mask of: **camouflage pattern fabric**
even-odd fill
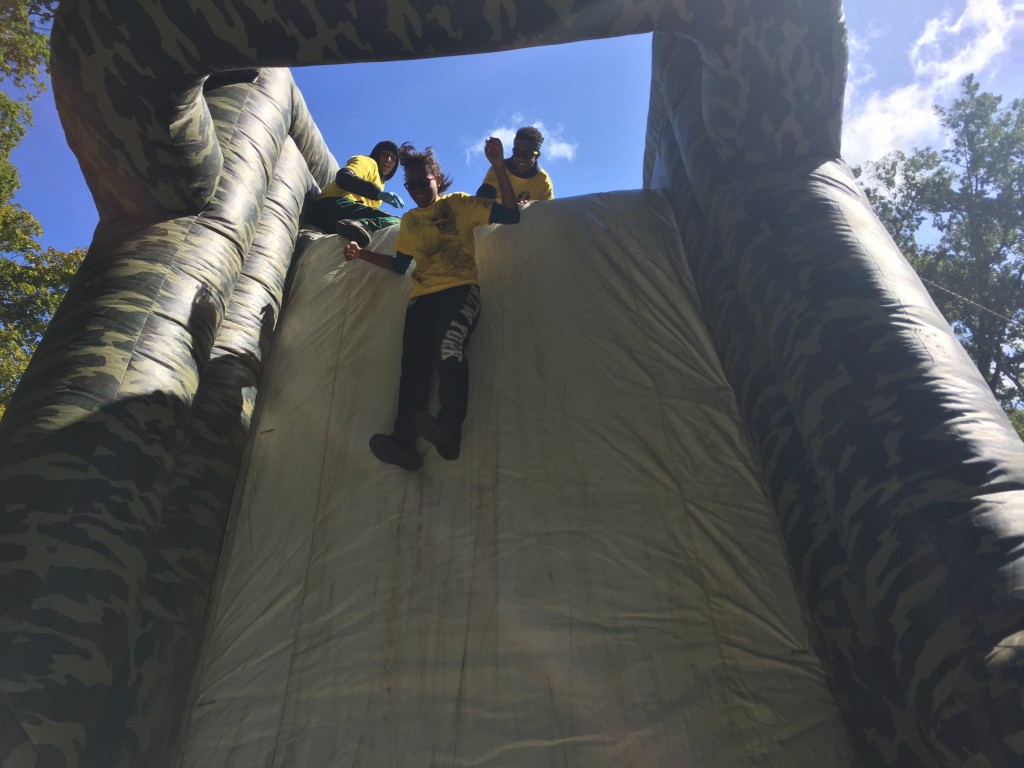
[[[781,168],[773,164],[742,169],[717,155],[700,118],[700,83],[685,80],[698,62],[698,52],[673,36],[655,34],[652,104],[645,165],[649,183],[671,188],[692,269],[725,366],[764,460],[766,480],[779,512],[797,579],[807,597],[823,660],[831,667],[837,699],[844,704],[851,732],[870,765],[1014,765],[1022,760],[1016,725],[1004,731],[987,723],[1024,723],[1017,636],[1021,608],[1012,576],[1022,471],[1022,445],[910,267],[894,247],[843,164],[826,153]]]
[[[149,569],[127,672],[128,686],[118,685],[103,711],[104,722],[83,762],[98,765],[159,765],[174,752],[174,739],[180,729],[203,634],[203,622],[230,509],[234,486],[262,372],[267,362],[277,320],[280,315],[288,267],[306,191],[314,184],[304,159],[289,136],[278,158],[259,224],[205,368],[192,407],[189,428],[162,511],[161,524],[147,557]],[[249,84],[230,85],[212,89],[207,81],[207,96],[220,138],[229,135],[245,101],[254,97]]]
[[[647,177],[653,186],[669,190],[707,323],[753,440],[764,460],[764,483],[776,508],[793,566],[795,580],[812,619],[812,635],[844,717],[851,740],[867,765],[936,766],[936,755],[924,744],[908,711],[905,696],[886,657],[851,574],[849,562],[827,501],[762,343],[749,332],[752,320],[736,286],[735,278],[721,256],[721,245],[700,209],[685,170],[676,134],[678,119],[673,115],[699,115],[699,89],[676,90],[675,112],[669,111],[663,98],[664,88],[700,62],[696,47],[658,39],[659,60],[649,115]],[[686,125],[691,136],[699,137],[699,118]]]
[[[263,3],[222,0],[215,2],[160,0],[126,6],[104,2],[64,0],[54,27],[52,75],[58,108],[76,128],[68,134],[98,205],[101,222],[195,212],[210,199],[224,161],[201,89],[202,78],[212,72],[267,66],[379,61],[492,51],[644,32],[658,28],[692,36],[702,47],[710,92],[704,105],[714,143],[723,156],[743,162],[804,155],[823,146],[837,147],[846,67],[838,1],[782,0],[753,4],[736,0],[701,0],[671,3],[643,0],[626,3],[580,2],[569,5],[551,0],[487,3],[464,0],[452,3],[309,0]]]
[[[195,661],[179,641],[168,664],[155,663],[171,653],[171,640],[198,631],[212,578],[247,419],[244,386],[252,386],[278,310],[302,200],[312,183],[310,164],[320,168],[322,184],[338,167],[316,131],[301,138],[319,157],[314,165],[298,159],[290,126],[311,124],[288,70],[262,70],[256,81],[218,88],[209,95],[218,131],[225,136],[225,179],[202,214],[167,220],[117,244],[94,243],[70,297],[55,318],[1,428],[15,437],[4,442],[3,479],[5,515],[3,575],[5,586],[3,661],[14,683],[5,689],[3,726],[18,729],[2,738],[3,754],[19,766],[27,753],[58,765],[108,765],[121,747],[99,738],[124,729],[127,715],[134,731],[122,747],[130,754],[151,749],[145,738],[166,744],[167,714],[149,709],[179,686],[188,686],[192,672],[174,666],[183,658]],[[92,374],[52,382],[62,394],[42,396],[47,366],[92,369]],[[259,253],[269,249],[280,263],[261,268]],[[253,237],[265,213],[268,230],[264,244]],[[285,175],[276,196],[268,193],[274,172]],[[53,615],[54,595],[65,595],[59,615]],[[238,308],[222,323],[227,304]],[[33,729],[62,736],[40,738]],[[80,616],[82,603],[96,612]],[[198,464],[204,481],[194,484]],[[223,441],[237,445],[225,453]]]
[[[228,491],[278,304],[285,243],[294,242],[299,200],[313,179],[322,185],[337,169],[284,66],[480,52],[657,30],[645,179],[671,194],[720,353],[752,432],[822,655],[866,765],[1016,766],[1024,755],[1020,620],[1020,495],[1024,449],[913,273],[895,250],[841,163],[839,141],[847,53],[839,0],[517,1],[508,2],[151,0],[145,3],[63,0],[53,27],[51,72],[58,109],[100,213],[100,226],[80,273],[40,346],[0,426],[0,766],[160,765],[175,737],[173,708],[186,694],[196,638],[226,517]]]

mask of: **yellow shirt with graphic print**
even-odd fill
[[[400,228],[395,244],[396,250],[412,257],[415,261],[410,292],[410,299],[454,287],[479,282],[475,254],[473,228],[489,223],[490,214],[495,201],[458,192],[442,196],[429,207],[411,209],[402,216]]]
[[[383,189],[384,182],[380,175],[377,162],[373,158],[366,156],[358,155],[350,158],[344,168],[351,171],[356,177],[370,182]],[[369,207],[378,208],[382,205],[380,200],[372,200],[342,189],[333,180],[325,186],[318,199],[346,197]]]
[[[510,182],[520,204],[535,200],[549,200],[554,199],[553,186],[549,176],[541,167],[536,174],[526,178],[520,177],[510,170],[508,174]],[[481,185],[489,185],[497,191],[497,199],[501,201],[500,187],[493,166],[487,172]]]

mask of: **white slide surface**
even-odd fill
[[[808,635],[779,532],[726,380],[704,327],[669,204],[655,191],[629,191],[532,204],[517,225],[477,230],[483,311],[470,345],[470,402],[460,460],[446,463],[422,440],[425,466],[415,474],[381,464],[368,451],[370,434],[390,431],[395,412],[407,279],[363,262],[345,263],[337,236],[317,239],[300,257],[257,408],[207,627],[196,697],[178,758],[181,768],[467,767],[812,768],[854,765],[848,742]],[[374,236],[373,249],[392,250],[396,228]]]

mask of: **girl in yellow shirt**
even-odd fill
[[[394,256],[367,250],[354,240],[345,246],[345,260],[361,259],[403,275],[415,261],[405,321],[397,413],[392,434],[373,434],[369,448],[379,460],[412,471],[422,467],[422,458],[415,446],[418,436],[433,444],[442,458],[452,461],[460,456],[461,428],[467,412],[469,378],[466,351],[481,310],[481,302],[472,228],[492,223],[515,224],[521,218],[504,162],[502,141],[492,137],[485,144],[485,155],[494,170],[503,200],[511,201],[508,205],[462,193],[445,194],[453,180],[442,172],[430,148],[421,153],[407,143],[400,148],[399,161],[404,171],[406,188],[417,207],[403,214]],[[440,408],[435,417],[427,410],[431,379],[435,371],[438,375]]]

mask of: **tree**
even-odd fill
[[[0,417],[52,314],[63,297],[85,253],[80,250],[64,253],[51,248],[43,251],[36,239],[43,233],[38,221],[13,200],[20,184],[18,172],[10,160],[11,153],[22,139],[31,123],[31,102],[45,89],[45,70],[48,54],[48,27],[58,0],[0,0],[0,81],[5,87],[0,92]]]
[[[58,0],[0,0],[0,79],[32,98],[43,90],[44,84],[42,72],[48,58],[48,41],[46,31],[52,19]]]
[[[10,154],[21,140],[31,122],[30,103],[45,89],[44,72],[48,53],[47,36],[34,25],[49,22],[56,0],[44,3],[37,0],[0,0],[0,82],[9,87],[0,91],[0,252],[18,254],[35,246],[35,239],[41,232],[38,222],[27,212],[13,202],[14,195],[20,187],[18,172],[10,160]]]
[[[24,252],[24,261],[20,263],[10,258],[0,259],[0,285],[5,286],[0,298],[0,417],[49,321],[63,297],[85,254],[83,248],[66,253],[49,248],[45,251],[32,250]]]
[[[882,222],[927,285],[931,295],[1017,429],[1024,436],[1024,100],[1015,99],[1008,108],[1001,107],[1002,98],[982,91],[972,75],[961,81],[961,93],[949,108],[934,107],[949,143],[943,150],[916,149],[909,155],[898,151],[854,169]]]

